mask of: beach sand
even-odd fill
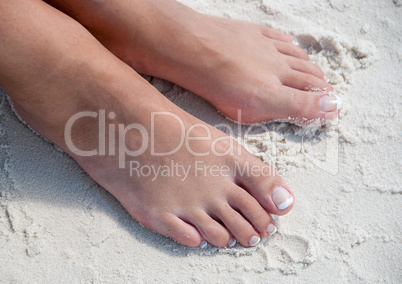
[[[323,69],[342,98],[344,105],[340,118],[325,127],[306,129],[284,123],[269,123],[246,135],[244,125],[235,137],[254,154],[276,168],[284,177],[296,195],[296,205],[289,215],[277,218],[278,233],[255,248],[247,249],[238,245],[230,249],[220,249],[209,246],[204,249],[190,249],[138,225],[112,196],[99,186],[67,155],[31,131],[14,116],[2,91],[0,99],[0,283],[304,283],[380,283],[402,283],[401,213],[401,163],[402,159],[401,136],[402,23],[401,0],[381,0],[358,1],[348,0],[283,0],[277,1],[255,0],[181,0],[186,4],[203,13],[247,20],[277,28],[291,35]],[[228,121],[207,103],[189,92],[162,80],[147,77],[159,90],[175,103],[210,124],[228,123],[237,129],[236,125]]]

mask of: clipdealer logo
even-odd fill
[[[270,131],[264,124],[248,126],[247,130],[242,129],[241,120],[241,112],[238,113],[238,122],[236,131],[228,124],[219,124],[214,127],[225,131],[228,135],[223,135],[214,139],[210,128],[204,124],[194,124],[186,128],[184,121],[176,114],[169,112],[151,112],[151,123],[148,131],[146,127],[138,123],[133,123],[128,125],[113,123],[106,123],[108,117],[111,122],[117,117],[113,111],[106,114],[105,109],[98,112],[86,111],[75,114],[67,122],[64,133],[67,147],[74,154],[82,157],[105,156],[117,156],[119,168],[124,169],[130,167],[130,176],[163,176],[167,174],[186,177],[191,173],[196,174],[207,173],[213,177],[217,171],[222,177],[231,172],[225,167],[217,169],[216,167],[204,165],[204,172],[200,168],[200,163],[198,158],[213,155],[220,157],[231,155],[240,155],[243,150],[241,143],[236,143],[234,139],[235,133],[243,133],[246,137],[255,127],[260,127],[262,131]],[[320,153],[319,158],[306,151],[302,151],[303,155],[315,166],[328,173],[337,175],[339,167],[339,146],[338,133],[336,132],[325,136],[325,151]],[[97,119],[98,135],[99,140],[97,149],[87,150],[81,150],[74,143],[72,137],[72,128],[77,121],[84,118],[90,118]],[[189,165],[171,165],[169,169],[165,166],[140,165],[138,161],[127,161],[129,157],[133,158],[141,156],[148,151],[151,156],[160,157],[166,157],[176,153],[184,147],[195,159],[189,170]],[[161,152],[156,150],[156,119],[173,119],[180,128],[179,141],[171,149]],[[140,138],[136,144],[137,149],[128,149],[126,142],[126,137],[130,131],[135,131]],[[267,164],[267,169],[240,169],[240,165],[235,165],[236,171],[257,175],[266,174],[270,168]],[[190,144],[197,141],[210,141],[210,148],[200,152],[196,151]],[[205,136],[193,136],[194,130],[203,129]],[[304,149],[306,138],[304,133],[300,146]],[[218,147],[221,142],[225,142],[226,148]],[[269,143],[276,143],[275,139]],[[181,176],[177,175],[180,170]]]

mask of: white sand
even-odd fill
[[[289,215],[278,218],[279,230],[275,236],[253,249],[235,248],[226,250],[209,247],[203,250],[186,248],[169,239],[152,232],[136,223],[114,199],[94,182],[65,154],[30,131],[15,118],[2,93],[0,102],[0,283],[149,283],[153,282],[196,283],[258,283],[279,282],[334,283],[338,282],[395,283],[402,281],[401,244],[401,106],[402,14],[399,0],[370,0],[364,1],[342,0],[247,0],[182,0],[200,12],[248,20],[280,29],[291,34],[323,68],[343,98],[344,106],[340,119],[328,127],[307,131],[302,148],[303,129],[285,124],[270,124],[267,132],[243,140],[256,155],[278,168],[296,194],[296,205]],[[154,79],[153,83],[176,103],[207,122],[215,124],[225,121],[212,107],[185,91],[168,83]]]

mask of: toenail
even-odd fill
[[[291,194],[284,188],[281,186],[279,186],[275,188],[272,194],[272,198],[274,203],[275,203],[278,208],[278,209],[283,210],[289,207],[293,202],[293,198]]]
[[[253,247],[259,244],[261,240],[260,237],[256,236],[252,236],[249,241],[249,245],[252,247]]]
[[[275,225],[271,224],[268,225],[270,226],[268,226],[266,231],[269,235],[270,236],[271,236],[277,232],[277,227]]]
[[[342,101],[340,97],[334,94],[329,94],[331,95],[325,95],[321,97],[320,102],[320,110],[324,112],[328,112],[337,110],[341,109],[342,105]]]
[[[203,240],[200,245],[201,250],[202,249],[206,248],[206,247],[208,243],[204,240]]]
[[[227,246],[229,247],[233,247],[237,242],[235,238],[234,240],[233,236],[229,241]]]

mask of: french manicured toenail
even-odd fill
[[[261,240],[260,237],[256,236],[252,236],[249,241],[249,245],[252,247],[253,247],[259,244]]]
[[[203,240],[200,245],[201,250],[202,249],[206,248],[206,247],[208,243],[204,240]]]
[[[342,105],[342,101],[340,97],[338,95],[332,94],[328,94],[330,95],[325,95],[321,97],[320,102],[320,110],[324,112],[328,112],[337,110],[341,109]]]
[[[267,228],[267,230],[266,230],[269,235],[270,236],[271,236],[277,232],[277,227],[271,223]]]
[[[236,245],[237,242],[236,239],[232,237],[229,241],[227,246],[230,247],[234,247],[232,246]]]
[[[289,207],[293,202],[293,198],[291,194],[284,188],[281,186],[279,186],[275,188],[272,194],[272,197],[273,201],[278,208],[278,209],[283,210]]]

